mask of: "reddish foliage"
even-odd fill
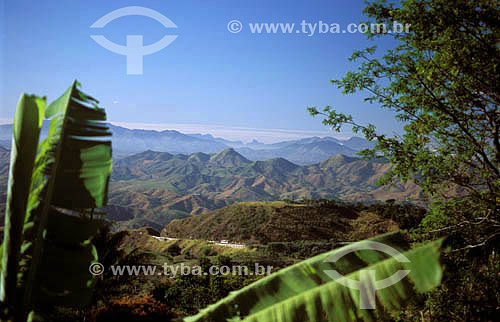
[[[159,320],[168,322],[176,318],[180,317],[180,314],[172,310],[166,305],[157,301],[151,296],[126,296],[116,300],[112,300],[104,306],[96,308],[90,311],[88,316],[91,321],[99,322],[110,321],[159,321]]]

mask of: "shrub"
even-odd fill
[[[170,245],[167,249],[167,253],[172,256],[178,256],[180,255],[182,250],[181,249],[175,242],[174,244]]]
[[[132,322],[137,321],[171,321],[181,316],[180,314],[172,310],[166,305],[157,301],[151,296],[146,296],[140,297],[138,296],[132,297],[127,296],[116,300],[112,300],[103,306],[91,310],[88,314],[88,320],[97,322],[118,321],[128,321]]]
[[[207,246],[203,248],[202,248],[201,252],[203,256],[213,256],[217,255],[217,253],[212,247],[208,246]]]

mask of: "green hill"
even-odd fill
[[[324,202],[316,205],[296,204],[280,201],[276,202],[242,202],[202,215],[171,221],[162,231],[162,235],[177,238],[187,238],[207,240],[227,240],[238,242],[264,244],[272,242],[315,241],[345,241],[358,239],[365,236],[369,237],[381,232],[396,230],[398,226],[394,222],[360,210],[351,205],[335,202]]]

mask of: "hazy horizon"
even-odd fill
[[[232,141],[240,141],[247,143],[256,140],[262,143],[269,144],[292,140],[314,137],[331,137],[341,140],[345,140],[357,135],[350,132],[344,132],[338,133],[331,131],[309,131],[289,129],[275,129],[257,128],[235,127],[222,125],[200,124],[160,123],[147,123],[119,122],[109,121],[111,124],[129,129],[136,129],[160,131],[169,130],[174,130],[186,134],[209,134],[216,138],[220,138]],[[12,124],[12,119],[4,118],[0,118],[0,125]]]

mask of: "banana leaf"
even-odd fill
[[[89,273],[89,265],[97,261],[97,252],[90,239],[106,223],[102,220],[94,220],[68,215],[52,209],[49,216],[42,260],[36,278],[40,282],[39,291],[34,294],[34,302],[38,305],[52,305],[56,303],[60,305],[74,305],[83,306],[89,304],[92,296],[92,291],[97,277]]]
[[[45,115],[50,121],[48,137],[39,144],[33,176],[27,211],[24,222],[24,240],[22,258],[22,282],[24,286],[24,307],[47,304],[58,305],[85,305],[90,301],[92,286],[96,278],[88,271],[89,265],[98,259],[90,240],[105,221],[74,217],[81,209],[102,207],[107,203],[108,187],[112,164],[111,133],[107,124],[105,111],[98,106],[98,101],[82,92],[79,83],[75,81],[72,86],[46,109]]]
[[[19,100],[13,124],[12,144],[7,197],[6,211],[4,227],[4,236],[2,248],[0,286],[0,301],[7,305],[15,305],[15,298],[17,282],[17,272],[22,240],[23,225],[31,184],[31,179],[45,107],[46,99],[32,95],[22,94]]]
[[[409,260],[401,262],[391,254],[367,249],[362,250],[364,241],[352,244],[314,257],[284,269],[260,280],[238,291],[231,293],[225,298],[201,311],[197,315],[185,318],[185,321],[283,321],[372,321],[388,310],[394,310],[400,307],[406,300],[417,292],[425,292],[440,284],[443,270],[439,260],[442,240],[440,240],[409,251],[403,251],[409,246],[402,239],[401,233],[389,233],[369,240],[392,247]],[[367,299],[378,309],[361,309],[361,301],[360,290],[354,288],[362,273],[370,270],[376,273],[368,280],[373,287],[375,282],[388,278],[398,270],[409,271],[407,277],[388,287],[376,291],[376,297]],[[332,277],[331,271],[335,271],[344,276],[344,282],[353,289],[343,285]],[[333,257],[340,257],[334,262],[327,260]]]

